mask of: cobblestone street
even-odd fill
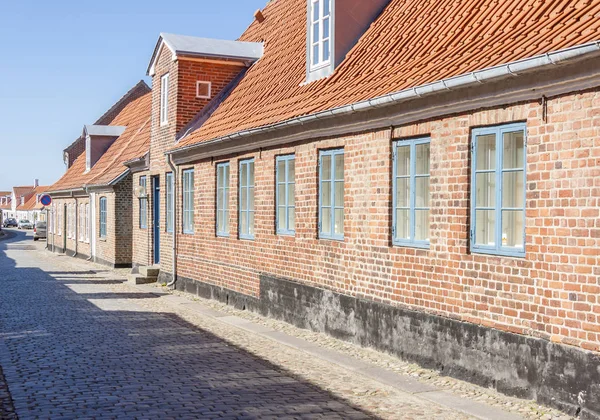
[[[387,386],[297,350],[215,321],[175,311],[164,306],[160,294],[146,292],[123,283],[122,273],[69,257],[53,255],[43,250],[44,242],[34,243],[29,235],[22,232],[10,232],[11,237],[0,241],[0,418],[232,418],[425,418],[454,419],[471,418],[464,412]],[[502,418],[502,412],[490,408],[490,418]],[[548,410],[539,417],[553,418],[557,413]]]

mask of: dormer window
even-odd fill
[[[168,73],[161,77],[160,103],[160,125],[168,125],[168,111],[169,77]]]
[[[330,40],[331,32],[331,0],[311,0],[311,56],[310,60],[311,64],[311,70],[328,65],[330,61],[331,53],[331,44]]]

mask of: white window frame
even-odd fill
[[[212,85],[210,81],[197,81],[196,84],[196,98],[201,99],[210,99],[212,94]],[[207,85],[208,87],[208,95],[200,95],[199,93],[199,89],[200,85]]]
[[[86,244],[87,243],[89,243],[90,237],[89,239],[90,225],[90,207],[89,203],[85,203],[85,231],[84,235]]]
[[[219,163],[216,167],[217,173],[217,183],[216,187],[217,195],[215,202],[216,213],[215,216],[215,224],[216,236],[223,237],[229,237],[229,205],[230,173],[230,164],[228,161]],[[222,212],[222,226],[220,226],[218,222],[219,218],[219,212]],[[219,206],[221,204],[221,209]]]
[[[160,126],[166,126],[169,122],[168,118],[169,106],[168,102],[169,96],[169,87],[170,75],[171,74],[167,73],[161,77],[160,103]]]
[[[276,177],[275,179],[276,189],[275,193],[276,197],[276,231],[278,235],[295,235],[295,199],[293,204],[289,202],[289,190],[294,187],[294,194],[295,192],[295,178],[290,180],[290,167],[293,163],[295,169],[295,154],[287,155],[277,156],[276,161]],[[284,227],[280,227],[280,210],[282,210],[284,214]],[[283,180],[280,181],[280,163],[283,167]],[[294,212],[294,223],[290,223],[290,212]],[[281,188],[283,191],[283,198],[280,192]]]
[[[332,50],[332,0],[310,0],[309,27],[309,68],[312,71],[328,66],[331,62]],[[328,18],[328,25],[329,35],[327,38],[323,38],[324,20]],[[324,46],[325,42],[328,42],[329,56],[327,60],[323,59],[325,49]],[[329,9],[329,14],[324,16],[324,5],[328,3]],[[316,46],[318,50],[318,60],[314,61],[314,47]],[[314,26],[317,25],[319,32],[318,39],[315,39]],[[315,5],[319,7],[318,14],[318,19],[315,20]]]
[[[319,155],[319,221],[318,225],[319,231],[319,239],[326,239],[344,241],[345,197],[345,157],[344,148],[340,149],[322,150]],[[344,172],[342,178],[336,178],[336,170],[335,157],[340,155],[344,160]],[[323,157],[329,157],[331,162],[330,172],[330,179],[323,180]],[[335,214],[336,210],[342,210],[342,233],[335,233]],[[330,186],[330,201],[329,206],[325,206],[323,202],[323,192],[325,183]],[[342,188],[342,206],[335,206],[335,194],[338,188]],[[324,229],[323,216],[325,212],[329,213],[330,222],[329,227],[329,234]]]
[[[174,173],[170,172],[165,175],[166,192],[165,215],[166,219],[165,230],[168,233],[173,233],[174,229],[174,179],[173,174]]]
[[[239,239],[245,239],[252,240],[256,237],[254,236],[255,226],[255,198],[254,194],[255,178],[255,163],[253,158],[241,160],[239,163],[239,188],[238,211],[239,218],[238,225]],[[243,185],[242,178],[242,173],[245,172],[246,183]],[[246,204],[244,208],[242,197],[245,193],[246,197]],[[241,221],[245,220],[245,225],[246,229],[242,230],[243,225]]]

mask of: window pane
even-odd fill
[[[254,161],[252,161],[248,163],[248,185],[250,186],[254,186]]]
[[[513,172],[503,172],[502,197],[502,206],[512,208],[521,208],[524,206],[523,199],[524,193],[523,176],[523,171],[517,171]]]
[[[294,206],[295,204],[295,184],[289,184],[288,187],[288,200],[287,202],[289,206]]]
[[[285,170],[286,162],[282,160],[277,162],[277,182],[280,183],[285,182]]]
[[[429,210],[415,210],[415,240],[424,241],[429,239]]]
[[[330,42],[327,38],[327,40],[323,41],[323,61],[328,61],[330,57]]]
[[[217,210],[222,210],[223,208],[223,189],[219,188],[217,192]]]
[[[295,230],[295,208],[293,207],[289,208],[288,209],[288,229],[291,230]]]
[[[332,0],[324,0],[323,3],[323,16],[326,16],[330,14],[330,1]]]
[[[322,211],[321,215],[322,219],[321,227],[322,233],[327,234],[327,235],[331,234],[331,209],[327,208],[323,208]]]
[[[295,159],[290,159],[288,162],[288,172],[289,170],[288,177],[288,182],[295,182]]]
[[[240,195],[240,207],[242,210],[246,210],[248,208],[247,193],[247,189],[245,188],[241,188]]]
[[[331,179],[331,156],[329,155],[325,155],[323,156],[322,157],[322,165],[321,176],[323,180],[327,180]]]
[[[225,209],[223,217],[224,224],[223,233],[227,233],[229,232],[230,224],[229,215],[229,211]]]
[[[243,186],[247,186],[248,184],[248,168],[246,164],[242,164],[241,166],[240,164],[240,185]]]
[[[477,173],[476,176],[476,207],[495,207],[495,196],[496,192],[495,187],[495,183],[496,173]]]
[[[312,64],[314,65],[318,63],[319,63],[319,44],[315,44],[314,46],[313,44],[312,57]]]
[[[247,212],[241,212],[240,217],[240,233],[242,234],[246,234],[248,231],[248,227]]]
[[[496,165],[496,141],[495,134],[488,134],[490,135],[477,136],[477,164],[476,168],[478,171],[495,169]]]
[[[522,248],[524,243],[523,232],[523,210],[513,211],[508,211],[506,210],[502,212],[502,246],[515,247]]]
[[[518,131],[516,132],[504,133],[503,138],[503,169],[519,168],[523,168],[524,164],[523,160],[524,154],[524,131]]]
[[[429,194],[430,196],[429,187],[430,177],[421,177],[416,179],[416,192],[415,190],[416,195],[415,206],[418,207],[429,207]]]
[[[226,188],[222,191],[224,191],[223,200],[223,208],[228,211],[229,203],[229,188]]]
[[[218,212],[217,210],[217,230],[218,232],[222,231],[223,227],[223,212],[219,210]]]
[[[401,239],[410,239],[410,225],[409,210],[402,209],[398,209],[396,212],[396,238]]]
[[[321,205],[324,206],[331,206],[331,182],[322,182],[321,185]]]
[[[428,143],[426,144],[418,144],[414,147],[416,147],[416,175],[422,175],[429,174],[430,150],[430,144]]]
[[[319,1],[317,0],[318,1],[313,1],[313,21],[315,21],[319,20],[320,15],[319,10]]]
[[[335,179],[338,180],[344,180],[344,155],[342,154],[338,154],[336,155],[335,156]]]
[[[495,210],[477,210],[476,213],[476,239],[475,237],[476,244],[485,245],[495,245]]]
[[[286,222],[286,207],[282,206],[281,206],[279,207],[278,208],[278,229],[281,230],[285,230],[287,229]]]
[[[224,170],[224,174],[225,174],[224,178],[224,182],[223,186],[226,188],[228,188],[230,181],[230,169],[229,165],[225,165]]]
[[[396,184],[397,191],[396,192],[396,207],[410,207],[410,178],[398,178]]]
[[[248,189],[248,209],[250,210],[254,210],[254,188],[252,187]]]
[[[334,233],[337,235],[342,235],[343,233],[343,222],[344,220],[343,209],[335,209],[334,213],[335,217],[334,226]]]
[[[344,182],[342,181],[336,181],[335,184],[335,204],[333,204],[337,207],[343,207],[344,203]]]
[[[317,22],[313,24],[313,43],[318,42],[320,38],[319,35],[319,23]]]
[[[286,203],[286,195],[285,197],[286,186],[285,184],[281,184],[277,186],[278,192],[278,205],[285,205]]]
[[[254,213],[252,210],[248,215],[249,219],[249,223],[248,230],[249,235],[254,235],[255,232],[254,227]]]
[[[410,173],[410,146],[397,146],[396,165],[396,176],[408,176]]]

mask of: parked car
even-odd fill
[[[46,222],[42,221],[38,221],[35,225],[33,233],[33,241],[37,241],[41,238],[46,239],[47,237],[47,226]]]
[[[18,227],[18,223],[16,219],[12,218],[9,218],[5,220],[3,224],[4,227]]]
[[[29,220],[23,219],[24,220],[20,220],[18,224],[18,229],[33,229],[34,226],[33,225]]]

